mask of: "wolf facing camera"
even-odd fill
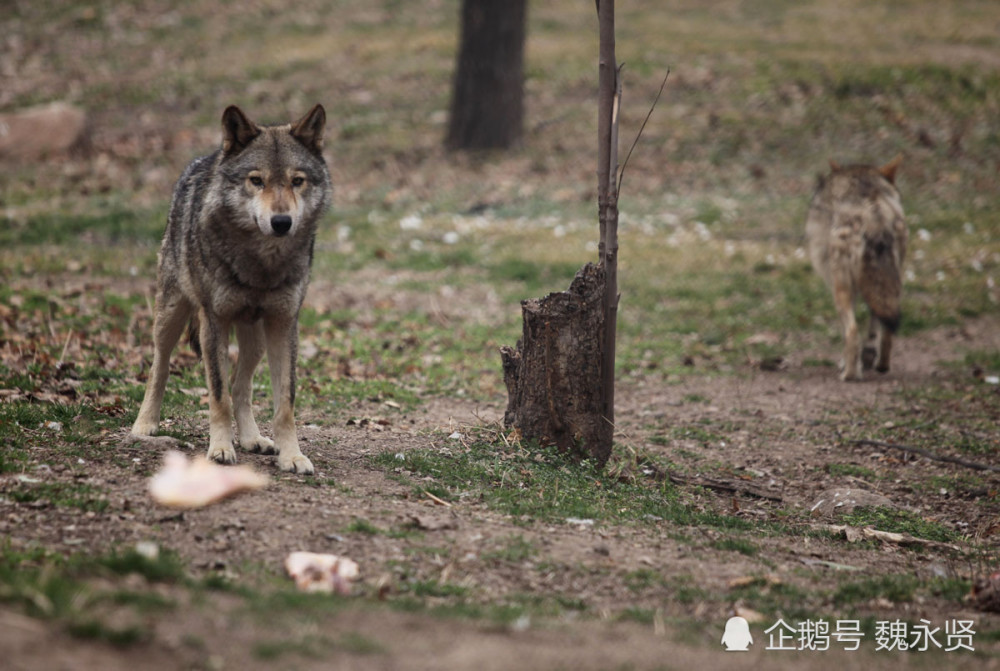
[[[192,347],[204,360],[209,397],[210,436],[207,457],[228,465],[236,462],[232,422],[234,414],[239,445],[250,452],[275,454],[280,470],[304,474],[314,473],[313,463],[299,449],[294,420],[299,311],[306,293],[318,222],[329,205],[332,190],[329,173],[322,154],[325,110],[318,104],[295,124],[270,126],[254,124],[237,106],[229,106],[222,115],[223,146],[211,155],[195,159],[182,173],[174,192],[159,257],[153,333],[154,354],[143,401],[131,434],[137,441],[157,431],[172,351],[187,326]],[[274,400],[273,441],[261,435],[252,413],[252,375],[266,350]],[[229,340],[234,329],[239,350],[229,393]]]
[[[873,368],[882,373],[889,371],[892,338],[901,320],[902,266],[905,257],[908,234],[895,176],[901,156],[883,166],[857,165],[840,166],[831,160],[831,174],[820,178],[808,211],[806,230],[810,255],[813,266],[831,290],[842,328],[844,343],[841,379],[847,381],[861,380],[863,369]],[[867,339],[862,350],[855,315],[855,301],[859,294],[870,310]]]

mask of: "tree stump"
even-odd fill
[[[543,298],[522,300],[523,333],[515,348],[501,346],[504,379],[508,392],[508,405],[505,415],[505,426],[519,430],[524,439],[546,445],[555,445],[560,451],[582,458],[593,458],[601,468],[610,456],[614,426],[603,416],[602,368],[605,310],[604,296],[605,280],[603,267],[589,263],[579,270],[567,291],[553,293]]]

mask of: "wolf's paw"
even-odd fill
[[[223,464],[235,464],[237,461],[236,453],[231,443],[229,444],[222,444],[210,445],[206,456],[210,460]]]
[[[861,357],[862,365],[864,370],[871,370],[875,364],[875,362],[877,355],[877,351],[875,347],[867,346],[862,349]]]
[[[141,437],[152,436],[156,431],[158,427],[158,423],[156,422],[137,419],[131,430],[131,434],[138,438]]]
[[[860,381],[862,378],[861,372],[857,370],[846,369],[841,373],[840,378],[841,380],[847,382]]]
[[[263,436],[259,435],[255,438],[246,440],[241,440],[241,447],[245,450],[253,453],[264,454],[276,454],[275,446],[273,441]]]
[[[280,470],[287,472],[307,475],[314,473],[314,467],[310,460],[302,454],[296,454],[289,456],[279,456],[278,463]]]
[[[890,367],[888,362],[877,362],[875,366],[876,371],[883,374],[889,372]]]

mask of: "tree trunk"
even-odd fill
[[[461,39],[454,82],[451,110],[446,145],[452,150],[509,148],[519,143],[523,132],[523,62],[527,9],[527,0],[462,0]]]
[[[601,385],[601,368],[604,325],[604,270],[593,264],[587,264],[577,274],[567,292],[552,293],[543,298],[522,301],[523,333],[515,349],[505,345],[501,350],[505,382],[508,392],[508,405],[505,415],[505,425],[518,428],[524,438],[555,446],[562,452],[593,459],[602,467],[610,455],[613,426],[603,418],[603,395]]]
[[[618,165],[617,138],[620,80],[614,52],[614,0],[598,0],[600,31],[598,136],[598,211],[600,227],[599,265],[588,264],[578,272],[568,291],[551,294],[545,298],[522,301],[523,333],[516,348],[500,348],[508,397],[505,425],[519,429],[523,438],[557,446],[562,451],[593,459],[602,467],[612,452],[614,429],[615,342],[618,301],[617,285]]]

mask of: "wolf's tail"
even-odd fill
[[[862,265],[860,281],[860,293],[874,316],[878,318],[889,331],[894,333],[898,329],[901,319],[901,301],[902,285],[900,269],[897,262],[896,241],[891,231],[883,230],[875,234],[866,236],[862,259]]]
[[[196,355],[200,358],[202,354],[199,335],[200,329],[200,321],[196,312],[191,318],[188,324],[187,333],[188,343]]]

